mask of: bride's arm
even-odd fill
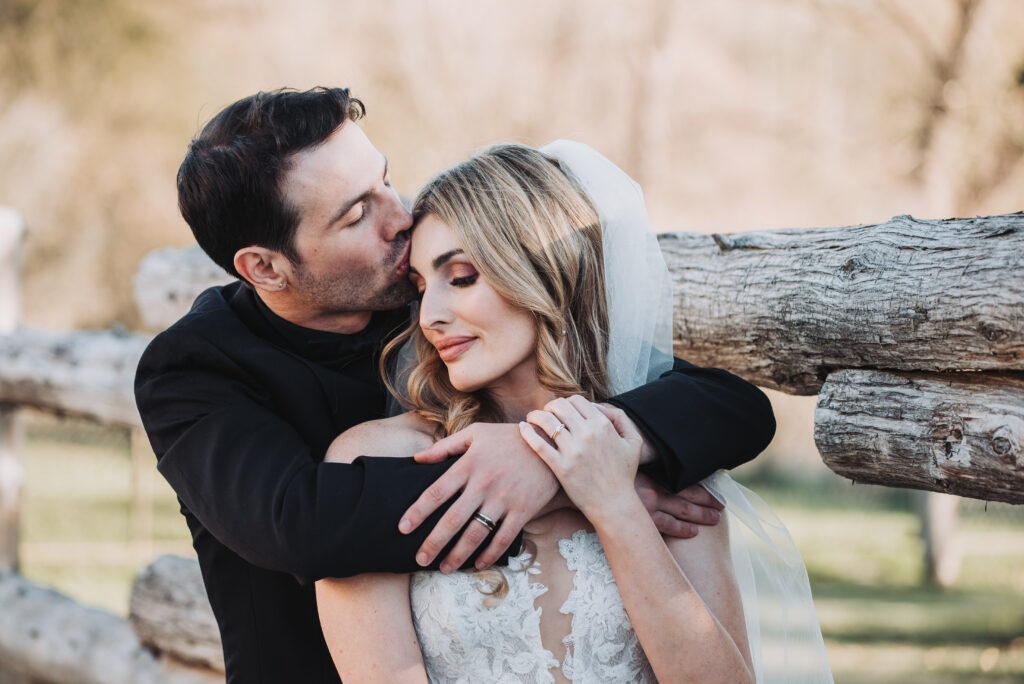
[[[316,598],[322,630],[334,664],[343,682],[378,682],[385,684],[394,682],[427,683],[427,678],[419,643],[412,622],[409,594],[409,575],[377,573],[342,579],[327,579],[316,582]]]
[[[643,437],[634,431],[621,434],[603,413],[580,396],[552,401],[545,410],[530,413],[527,419],[548,435],[555,434],[555,448],[541,437],[530,424],[522,428],[523,437],[555,473],[570,498],[595,527],[604,548],[634,630],[660,682],[753,682],[753,675],[742,608],[729,560],[727,527],[723,524],[704,531],[696,539],[672,541],[674,554],[670,552],[635,491],[633,484]],[[557,431],[559,422],[567,427]]]
[[[427,683],[427,678],[419,643],[414,629],[410,604],[408,574],[368,573],[344,579],[324,579],[316,582],[316,599],[322,630],[333,661],[344,682],[398,682]],[[370,448],[376,453],[387,456],[406,455],[423,446],[417,434],[408,430],[404,419],[397,418],[362,424],[345,432],[332,443],[325,460],[332,462],[350,462]]]

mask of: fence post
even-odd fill
[[[23,467],[20,460],[21,437],[15,407],[0,405],[0,570],[19,570],[18,550]],[[25,226],[21,214],[10,208],[0,206],[0,335],[11,333],[17,326],[20,318],[22,249],[25,235]]]
[[[955,583],[959,575],[962,561],[962,549],[958,538],[957,527],[959,497],[942,493],[921,491],[915,492],[921,524],[920,534],[924,545],[924,580],[930,585],[943,588],[949,588]]]

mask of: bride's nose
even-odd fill
[[[421,328],[428,329],[439,329],[452,322],[453,317],[443,292],[435,288],[428,287],[424,290],[419,307],[419,323]]]

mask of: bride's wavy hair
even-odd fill
[[[593,401],[609,396],[609,380],[607,371],[608,327],[600,217],[582,189],[560,168],[557,161],[532,148],[516,144],[502,144],[488,148],[428,181],[413,202],[414,223],[431,214],[450,227],[472,264],[502,298],[533,316],[537,337],[536,357],[539,383],[558,397],[581,393]],[[380,362],[388,388],[404,406],[435,426],[435,437],[441,438],[476,422],[500,422],[506,418],[485,391],[463,392],[452,387],[446,367],[416,321],[386,346]],[[502,569],[490,569],[473,572],[487,607],[506,597],[510,585]],[[397,356],[409,340],[416,357],[411,364],[397,364]],[[531,539],[524,539],[524,549],[529,556],[522,570],[530,568],[537,552]],[[407,373],[399,379],[391,369],[407,365]]]
[[[428,181],[415,198],[412,211],[415,223],[432,214],[452,230],[465,253],[487,282],[509,303],[529,313],[535,322],[537,337],[536,355],[539,383],[558,397],[580,393],[595,402],[610,395],[607,369],[608,331],[600,217],[582,189],[560,168],[557,161],[532,148],[517,144],[500,144],[488,148]],[[416,320],[385,348],[381,366],[390,390],[407,408],[434,425],[438,439],[476,422],[502,422],[505,418],[485,391],[461,392],[451,385],[446,367],[421,330]],[[416,358],[401,379],[392,374],[397,353],[411,339]]]

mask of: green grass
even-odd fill
[[[921,544],[910,492],[849,484],[830,474],[805,478],[762,472],[759,476],[739,477],[770,503],[789,528],[807,563],[818,614],[836,679],[841,684],[983,682],[988,684],[1024,681],[1024,507],[963,501],[959,536],[965,552],[960,578],[953,588],[942,591],[924,587]],[[125,435],[88,426],[35,419],[29,424],[24,455],[26,479],[22,553],[24,574],[36,582],[51,585],[83,602],[125,615],[131,580],[140,569],[161,552],[191,554],[188,535],[172,492],[156,472],[151,454],[140,458],[142,482],[153,490],[150,503],[133,513],[131,448]]]
[[[989,504],[963,502],[958,534],[965,555],[957,585],[944,591],[923,586],[924,565],[918,518],[911,511],[909,493],[875,487],[851,487],[839,480],[799,483],[773,478],[747,481],[776,511],[790,530],[807,564],[815,604],[837,683],[871,683],[1024,682],[1024,507]]]

